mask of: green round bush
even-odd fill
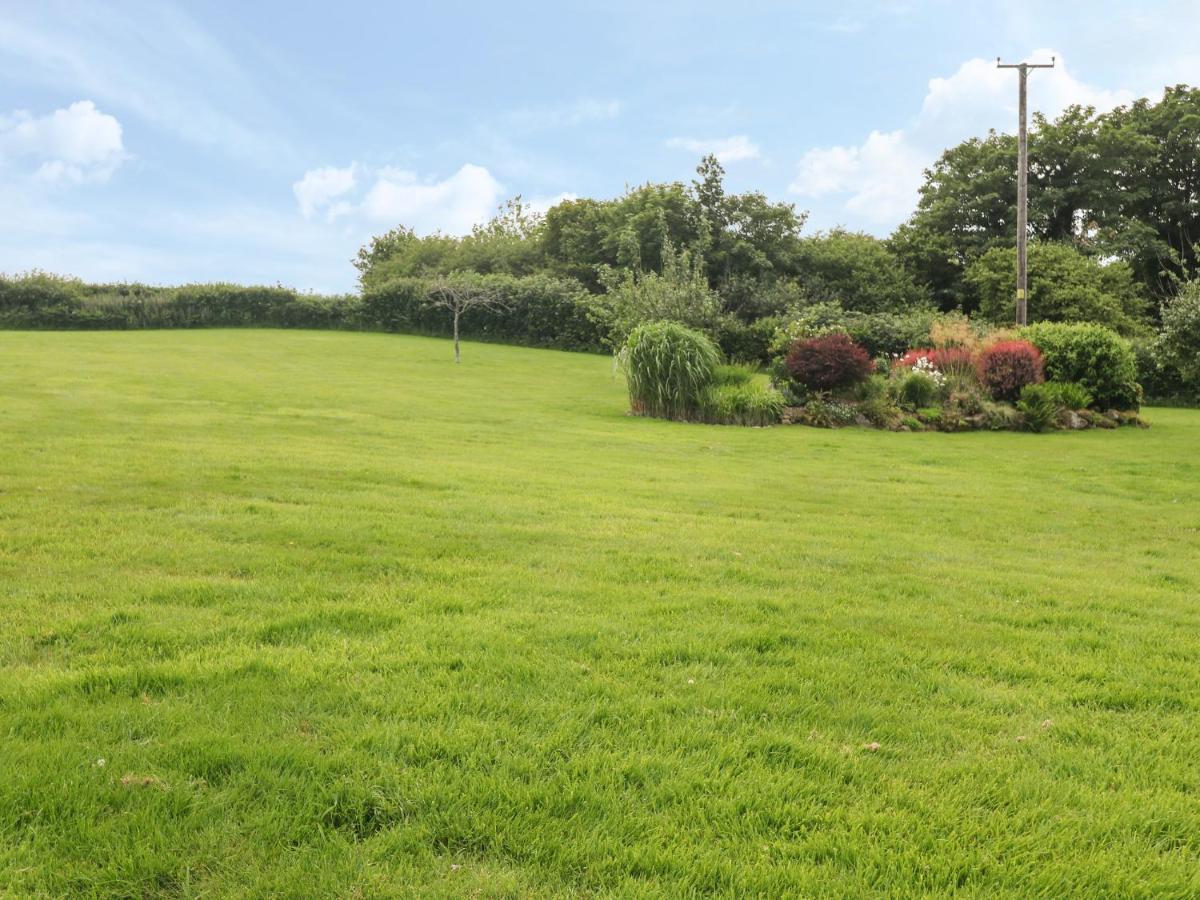
[[[929,406],[937,400],[941,387],[932,375],[919,371],[909,371],[900,375],[896,382],[896,393],[897,401],[904,407],[910,409],[917,409]]]
[[[639,326],[631,332],[619,354],[620,362],[628,384],[632,410],[635,414],[670,419],[688,419],[694,417],[702,393],[712,382],[721,357],[716,345],[705,335],[677,323],[664,321]]]
[[[1155,347],[1157,354],[1167,370],[1175,374],[1182,388],[1189,393],[1200,395],[1200,281],[1189,284],[1174,298],[1165,305],[1162,312],[1162,326]]]
[[[1046,381],[1075,382],[1091,393],[1094,407],[1102,409],[1134,410],[1140,406],[1142,393],[1137,377],[1136,359],[1130,344],[1110,329],[1101,325],[1086,323],[1056,323],[1042,322],[1025,328],[1022,334],[1042,352]]]

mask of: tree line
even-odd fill
[[[955,310],[996,323],[1009,322],[1015,286],[1016,137],[994,131],[946,150],[925,175],[914,214],[885,239],[842,229],[805,235],[806,213],[757,192],[728,193],[721,164],[712,156],[703,159],[692,182],[649,183],[629,189],[618,198],[565,200],[537,217],[517,198],[467,236],[418,235],[403,225],[370,240],[354,260],[365,295],[395,280],[453,273],[553,278],[599,296],[660,277],[683,282],[710,322],[750,324],[813,304],[833,303],[850,312],[895,314],[918,309]],[[1158,321],[1163,304],[1196,274],[1200,221],[1200,90],[1181,86],[1168,88],[1159,101],[1141,100],[1105,113],[1075,105],[1053,120],[1035,114],[1030,143],[1031,318],[1097,321],[1129,335],[1148,330]],[[696,293],[697,273],[707,290]]]

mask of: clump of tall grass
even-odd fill
[[[746,378],[713,382],[700,395],[698,405],[698,416],[701,421],[712,424],[737,425],[759,427],[780,424],[785,406],[784,399],[778,390],[752,379],[751,373],[745,372]]]
[[[719,351],[713,342],[701,333],[674,322],[656,322],[637,327],[631,332],[617,358],[627,380],[633,414],[672,419],[693,419],[698,411],[701,395],[713,382],[720,359]]]

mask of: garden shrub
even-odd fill
[[[910,350],[900,358],[898,365],[908,368],[914,368],[923,357],[931,366],[944,375],[953,376],[957,379],[968,378],[974,381],[976,368],[974,357],[971,351],[963,347],[946,347]]]
[[[980,339],[975,327],[968,317],[960,313],[947,313],[934,319],[930,326],[929,333],[930,341],[934,347],[941,349],[948,348],[960,348],[972,353],[978,349]]]
[[[846,310],[836,303],[815,303],[793,312],[788,322],[777,330],[770,346],[771,356],[784,356],[797,339],[816,337],[833,333],[842,333],[848,335],[871,355],[893,357],[904,353],[908,348],[929,343],[930,325],[934,318],[933,311],[921,308],[902,313],[865,313]]]
[[[1178,385],[1181,393],[1190,394],[1193,398],[1200,397],[1200,281],[1194,281],[1185,286],[1180,293],[1165,304],[1162,310],[1162,324],[1154,349],[1158,363],[1157,368]]]
[[[762,427],[781,423],[784,407],[784,399],[778,391],[760,382],[752,380],[714,382],[701,391],[698,400],[698,419],[709,424],[736,425]]]
[[[627,380],[632,410],[635,414],[672,419],[687,419],[695,416],[702,393],[713,383],[715,371],[720,360],[718,349],[707,336],[674,322],[658,322],[637,327],[632,331],[618,357]]]
[[[817,395],[813,397],[805,404],[802,419],[803,423],[814,427],[831,428],[851,425],[856,423],[859,412],[854,406],[826,396]]]
[[[771,354],[770,349],[773,338],[780,325],[780,320],[772,317],[760,319],[750,323],[744,322],[731,315],[725,315],[719,320],[716,331],[716,340],[725,357],[729,360],[754,364],[764,364],[770,361]]]
[[[1026,427],[1035,432],[1042,432],[1052,427],[1063,407],[1059,393],[1052,384],[1045,383],[1027,384],[1022,390],[1017,405],[1018,411],[1022,414]]]
[[[1094,406],[1101,409],[1135,410],[1140,406],[1142,392],[1137,380],[1136,360],[1130,343],[1110,329],[1100,325],[1084,323],[1057,323],[1041,322],[1024,329],[1023,335],[1039,349],[1043,357],[1045,377],[1050,381],[1077,382],[1092,394]]]
[[[1028,341],[1015,340],[999,342],[988,347],[981,352],[979,359],[979,380],[994,400],[1016,401],[1025,386],[1043,381],[1043,359],[1037,348]]]
[[[1161,358],[1159,339],[1139,338],[1130,342],[1134,353],[1138,384],[1142,386],[1146,400],[1159,403],[1168,403],[1189,402],[1188,393],[1192,393],[1184,386],[1181,376],[1177,369]],[[1195,394],[1200,397],[1200,391]]]
[[[985,399],[981,394],[978,388],[973,389],[964,389],[959,387],[950,391],[947,399],[946,406],[963,416],[973,416],[981,414],[984,410]]]
[[[935,402],[939,396],[942,386],[930,373],[916,369],[903,372],[897,377],[895,387],[896,398],[900,405],[907,409],[914,410],[928,406]]]
[[[1072,382],[1046,382],[1041,386],[1049,396],[1055,398],[1062,410],[1076,411],[1088,408],[1092,402],[1092,397],[1089,391],[1082,385]]]
[[[866,350],[856,344],[846,334],[835,333],[817,337],[798,340],[790,349],[785,364],[788,375],[795,381],[806,388],[817,391],[834,390],[851,387],[866,379],[873,372],[873,364]]]
[[[984,418],[984,422],[987,428],[994,431],[1015,429],[1019,427],[1022,421],[1022,416],[1012,405],[1005,403],[998,403],[986,400],[981,405],[981,413]]]

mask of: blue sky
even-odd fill
[[[993,59],[1058,55],[1061,68],[1032,78],[1032,106],[1052,113],[1074,101],[1109,107],[1178,83],[1200,84],[1200,5],[1194,0],[1143,2],[867,2],[546,2],[462,3],[168,2],[0,0],[0,272],[37,267],[99,280],[280,282],[309,290],[349,290],[356,274],[348,261],[365,238],[397,224],[462,233],[513,194],[542,207],[563,196],[611,196],[646,180],[688,180],[702,152],[718,152],[733,190],[756,189],[811,211],[809,231],[841,224],[885,235],[911,211],[921,171],[945,147],[991,126],[1012,129],[1015,119],[1015,75],[995,72]]]

